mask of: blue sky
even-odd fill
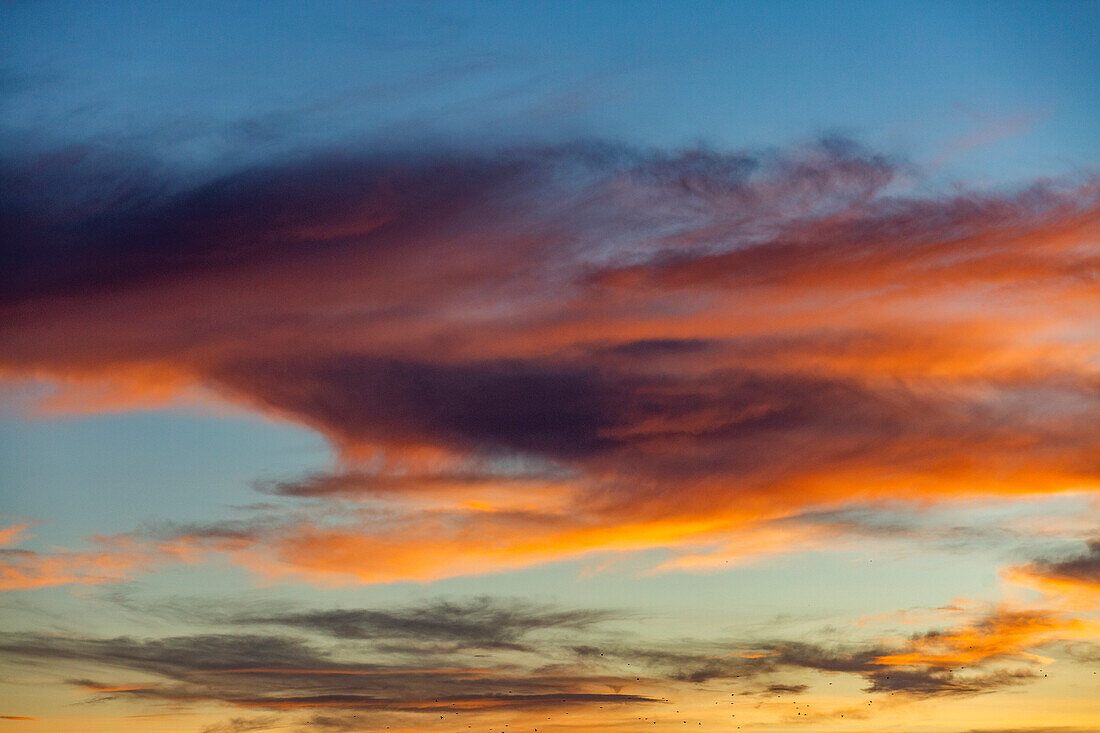
[[[723,147],[781,145],[838,130],[927,162],[943,157],[949,168],[996,179],[1064,173],[1095,157],[1098,126],[1100,40],[1083,30],[1097,23],[1097,10],[1092,3],[778,3],[401,3],[266,4],[262,13],[249,3],[127,4],[14,3],[5,10],[9,18],[3,55],[7,78],[6,129],[64,141],[98,135],[141,142],[185,160],[361,138],[399,141],[429,136],[529,138],[608,137],[642,145],[681,146],[700,141]]]

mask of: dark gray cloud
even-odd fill
[[[153,699],[180,702],[212,700],[252,709],[323,709],[409,711],[491,708],[536,708],[621,702],[640,703],[656,701],[644,695],[613,691],[625,687],[626,679],[573,673],[534,673],[509,665],[428,667],[347,661],[353,650],[343,649],[340,655],[292,637],[245,634],[210,634],[155,638],[93,638],[60,634],[6,633],[0,636],[0,652],[10,657],[38,662],[54,660],[152,675],[163,681],[131,684],[85,678],[69,679],[69,683],[87,690],[96,702],[108,699]]]
[[[126,637],[104,638],[87,638],[78,636],[25,633],[5,633],[0,639],[0,652],[30,659],[49,659],[96,662],[104,665],[148,672],[183,681],[195,670],[204,670],[216,674],[224,670],[258,667],[310,669],[331,661],[303,640],[282,636],[247,634],[206,634],[147,639]]]
[[[231,272],[323,258],[354,245],[370,260],[429,233],[440,222],[469,216],[486,217],[513,192],[535,184],[523,180],[528,176],[537,178],[549,161],[537,151],[494,157],[426,155],[397,158],[336,152],[228,174],[212,180],[189,184],[148,161],[126,159],[124,154],[77,146],[47,155],[4,161],[5,204],[0,211],[4,241],[3,304],[72,294],[89,295],[171,282],[211,272]]]
[[[781,696],[787,694],[798,694],[807,691],[810,685],[797,684],[773,683],[762,688],[751,690],[747,690],[739,694],[753,696]]]
[[[204,729],[202,733],[246,733],[250,731],[261,731],[269,729],[281,723],[279,716],[248,717],[236,717]]]
[[[1007,400],[999,404],[968,405],[898,385],[869,386],[857,379],[724,368],[701,376],[646,375],[595,364],[513,360],[442,365],[344,355],[243,362],[218,370],[215,379],[275,410],[322,426],[343,441],[441,445],[459,451],[518,451],[536,456],[593,462],[592,469],[628,475],[645,466],[650,478],[685,479],[736,475],[744,487],[751,487],[754,479],[773,485],[783,473],[810,469],[783,459],[797,443],[815,471],[858,465],[875,453],[918,468],[938,461],[930,447],[952,441],[975,460],[988,460],[1012,434],[1027,433],[1063,456],[1062,469],[1093,471],[1096,458],[1070,454],[1093,438],[1083,410],[1060,427],[1028,418]],[[1098,396],[1091,388],[1075,392],[1085,405],[1096,402]]]
[[[765,641],[730,644],[685,641],[676,648],[641,648],[580,645],[572,649],[579,658],[591,660],[632,661],[662,677],[686,683],[747,682],[776,675],[787,675],[798,670],[856,675],[865,679],[865,692],[885,694],[899,693],[915,698],[977,695],[1031,682],[1039,677],[1035,669],[1028,667],[998,667],[996,656],[955,663],[930,658],[910,664],[890,664],[887,660],[892,656],[913,651],[915,642],[936,638],[944,632],[930,632],[914,636],[909,645],[854,643],[834,646],[798,641]],[[764,687],[750,687],[744,694],[808,690],[804,685],[778,682]],[[995,615],[978,623],[987,626],[997,623]],[[1007,647],[1006,654],[1021,650]]]
[[[0,655],[8,665],[53,667],[76,671],[64,682],[87,693],[86,704],[129,700],[136,704],[169,703],[177,707],[216,702],[272,715],[232,718],[210,729],[227,733],[290,724],[352,730],[380,728],[387,716],[476,714],[482,710],[526,711],[659,703],[635,676],[587,669],[582,665],[547,663],[557,655],[558,636],[574,637],[595,631],[599,623],[622,616],[608,611],[560,608],[514,599],[435,600],[416,605],[377,609],[304,610],[261,603],[217,608],[190,598],[148,603],[120,595],[111,599],[129,612],[210,627],[233,628],[234,632],[152,637],[123,636],[107,638],[61,633],[0,633]],[[253,633],[252,628],[280,628],[280,634]]]
[[[253,395],[273,408],[301,415],[353,440],[440,443],[458,448],[513,449],[562,456],[591,453],[604,446],[601,430],[617,422],[616,413],[623,408],[616,386],[591,369],[520,363],[495,363],[449,366],[420,363],[381,361],[352,356],[312,360],[281,360],[237,365],[220,370],[216,379]]]
[[[1094,588],[1100,588],[1100,540],[1093,540],[1087,544],[1087,550],[1083,553],[1078,553],[1059,559],[1049,559],[1037,561],[1026,566],[1028,572],[1044,578],[1052,579]]]
[[[1022,276],[1072,280],[1080,278],[1092,258],[1082,251],[1080,260],[1071,263],[1036,252],[1034,257],[1015,251],[1006,259],[1005,243],[1026,239],[1051,227],[1084,228],[1095,225],[1097,198],[1096,190],[1068,198],[1057,188],[1043,182],[1013,196],[966,195],[938,200],[883,199],[867,203],[857,216],[840,218],[812,217],[791,222],[766,241],[721,252],[682,252],[670,246],[648,263],[604,271],[596,278],[608,284],[628,283],[674,288],[803,285],[828,283],[839,289],[865,286],[867,278],[902,287],[925,286],[939,277],[945,284],[962,275],[984,283]],[[965,251],[955,248],[965,241]]]
[[[476,489],[480,486],[501,482],[517,487],[542,485],[548,482],[565,481],[576,477],[575,473],[547,463],[529,463],[518,470],[514,463],[506,467],[492,465],[491,461],[470,460],[468,468],[450,471],[385,473],[351,469],[334,472],[318,472],[296,479],[259,481],[254,485],[257,490],[270,495],[304,498],[360,499],[441,492],[459,493]]]
[[[258,714],[232,719],[211,731],[245,731],[276,718],[281,723],[341,730],[376,729],[410,715],[403,725],[423,715],[477,715],[479,711],[565,711],[571,708],[665,704],[681,689],[716,686],[731,694],[752,697],[801,695],[810,691],[821,673],[861,677],[866,693],[925,699],[979,695],[1031,682],[1041,675],[1025,652],[1050,641],[1050,637],[1020,638],[1028,629],[1052,627],[1059,619],[1051,614],[996,609],[964,626],[916,634],[904,641],[827,643],[759,638],[734,640],[684,639],[658,646],[607,640],[632,637],[601,625],[624,615],[599,610],[565,609],[516,600],[482,598],[379,609],[310,609],[252,606],[211,609],[185,599],[148,606],[124,598],[126,609],[176,613],[175,620],[234,629],[232,633],[202,633],[164,637],[94,637],[61,633],[8,632],[0,634],[0,653],[8,664],[72,669],[66,683],[87,693],[86,704],[129,700],[137,704],[168,703],[178,707],[216,701]],[[968,634],[987,651],[964,659],[952,658],[952,648],[967,654]],[[254,633],[254,628],[279,628],[279,634]]]
[[[530,648],[525,637],[547,630],[564,630],[573,633],[622,615],[609,611],[587,610],[559,610],[519,601],[508,601],[480,598],[463,602],[437,601],[417,606],[382,610],[360,609],[317,610],[270,615],[242,615],[234,618],[237,623],[256,625],[271,625],[319,633],[336,638],[366,640],[379,642],[440,643],[459,649],[471,648],[524,650]]]
[[[926,697],[952,695],[974,695],[997,691],[1004,688],[1029,683],[1040,677],[1034,670],[1000,670],[986,673],[970,674],[959,674],[952,670],[934,668],[910,669],[893,667],[888,669],[868,673],[865,677],[870,684],[864,689],[868,692],[886,693],[899,692],[918,697]]]

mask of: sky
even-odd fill
[[[239,733],[247,731],[707,731],[865,733],[1093,733],[1100,728],[1100,42],[1097,2],[665,2],[3,3],[0,14],[0,731]]]

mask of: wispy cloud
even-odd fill
[[[813,530],[793,524],[766,537],[760,523],[853,502],[1053,493],[1081,489],[1096,482],[1098,382],[1094,358],[1096,238],[1100,232],[1100,190],[1094,180],[1028,182],[1016,189],[898,196],[890,184],[916,167],[843,140],[778,152],[644,151],[598,143],[504,150],[310,154],[205,179],[85,147],[6,161],[3,374],[51,379],[69,390],[61,404],[78,405],[82,385],[110,382],[91,402],[159,399],[196,389],[321,431],[341,453],[340,471],[264,489],[310,500],[386,501],[385,518],[363,507],[342,524],[307,514],[253,528],[177,532],[178,547],[218,550],[262,574],[330,581],[429,580],[606,552],[666,546],[685,556],[666,567],[702,567],[747,553],[814,544]]]
[[[628,630],[629,614],[604,610],[559,608],[506,599],[480,598],[377,608],[307,609],[256,604],[215,608],[176,598],[147,608],[127,601],[136,611],[173,613],[174,623],[186,622],[225,630],[160,637],[96,637],[66,633],[8,632],[0,635],[0,652],[11,662],[87,671],[82,677],[67,673],[64,682],[86,695],[85,702],[165,703],[182,712],[214,702],[267,715],[228,720],[224,727],[304,723],[301,715],[328,717],[325,724],[354,730],[380,727],[381,716],[398,716],[405,726],[440,715],[492,716],[497,710],[551,715],[651,704],[659,712],[668,702],[715,688],[728,698],[811,697],[824,689],[823,676],[854,676],[868,695],[895,695],[910,702],[978,695],[1035,682],[1050,660],[1038,655],[1044,649],[1095,638],[1095,626],[1061,612],[1021,609],[1004,605],[980,609],[950,625],[900,638],[790,639],[748,635],[741,638],[692,638],[661,641],[650,632],[641,640]]]
[[[1085,551],[1058,559],[1045,559],[1009,568],[1004,573],[1011,582],[1035,587],[1046,594],[1052,595],[1075,607],[1090,611],[1100,606],[1100,541],[1094,540],[1087,543]]]
[[[548,664],[555,655],[555,642],[539,641],[541,631],[558,630],[576,633],[612,615],[601,611],[555,609],[516,601],[482,599],[460,602],[437,601],[417,607],[290,612],[251,615],[231,609],[219,617],[204,609],[176,605],[181,614],[194,614],[212,624],[239,629],[279,627],[287,633],[269,634],[241,631],[146,638],[128,636],[103,638],[61,633],[11,632],[0,635],[0,651],[9,660],[96,670],[97,677],[68,677],[65,682],[88,695],[86,703],[160,701],[184,710],[212,702],[258,711],[276,711],[291,716],[300,711],[357,712],[365,716],[384,713],[445,714],[503,710],[582,709],[604,705],[659,703],[642,689],[636,676],[595,673],[577,664]],[[228,731],[256,720],[285,723],[295,720],[265,717],[226,722]]]
[[[0,529],[0,591],[23,590],[70,584],[93,584],[114,583],[129,579],[137,571],[150,568],[158,560],[168,559],[163,553],[152,552],[145,546],[136,546],[122,538],[101,538],[97,549],[79,552],[56,549],[47,553],[4,546],[24,541],[31,524],[21,524]]]
[[[580,658],[621,661],[630,660],[649,670],[662,670],[661,675],[681,682],[740,681],[799,671],[848,674],[862,677],[867,693],[899,693],[915,699],[983,694],[1037,680],[1039,666],[1050,661],[1033,652],[1049,645],[1091,639],[1098,633],[1095,624],[1056,611],[993,607],[972,621],[946,628],[915,634],[907,638],[826,643],[806,641],[764,639],[718,642],[684,641],[673,647],[578,646],[573,649]],[[761,692],[761,688],[752,688],[749,693]],[[791,683],[773,683],[781,687]]]
[[[428,605],[384,610],[360,609],[317,610],[269,615],[246,615],[235,617],[238,623],[276,626],[315,632],[342,639],[386,640],[420,644],[442,644],[455,649],[527,649],[526,636],[550,629],[565,629],[574,632],[620,615],[608,611],[586,610],[558,610],[521,602],[506,603],[498,599],[481,598],[467,602],[439,601]]]

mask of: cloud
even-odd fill
[[[1073,555],[1059,560],[1042,560],[1007,569],[1005,574],[1010,581],[1021,584],[1034,586],[1046,593],[1063,597],[1084,604],[1086,608],[1093,608],[1100,603],[1100,541],[1095,540],[1087,543],[1087,550],[1082,554]]]
[[[796,685],[780,684],[772,684],[765,688],[766,693],[783,694],[787,693],[792,694],[802,693],[808,689],[808,685]]]
[[[961,281],[976,286],[1033,280],[1043,284],[1057,283],[1069,294],[1084,296],[1095,289],[1087,273],[1095,257],[1087,247],[1067,253],[1066,239],[1088,241],[1096,236],[1097,216],[1091,195],[1075,204],[1052,191],[1036,189],[1012,199],[959,199],[940,202],[892,202],[879,214],[841,221],[814,222],[786,234],[784,238],[723,253],[681,256],[664,254],[651,263],[599,273],[598,281],[614,286],[643,286],[673,288],[799,287],[806,295],[820,288],[840,292],[866,293],[870,286],[893,287],[902,293],[919,289],[949,291]],[[1029,254],[1025,248],[1031,245],[1037,250]]]
[[[756,690],[749,690],[739,693],[743,695],[770,696],[780,697],[785,694],[797,694],[805,692],[810,689],[809,685],[801,684],[795,684],[773,683]]]
[[[423,627],[425,617],[447,604],[437,604],[412,615],[422,620],[381,635],[362,638],[323,628],[342,643],[329,649],[296,636],[247,633],[208,633],[155,638],[116,637],[101,638],[58,633],[8,632],[0,635],[0,650],[6,657],[75,669],[93,668],[110,679],[68,678],[67,683],[91,695],[87,702],[122,701],[162,701],[187,708],[213,702],[256,711],[357,711],[365,713],[452,713],[466,711],[571,709],[603,705],[657,703],[657,699],[629,690],[626,676],[592,675],[577,667],[546,668],[544,649],[532,650],[533,656],[506,660],[462,652],[461,644],[433,650],[415,644],[442,636],[452,642],[460,632]],[[258,618],[248,624],[292,626],[307,618],[309,630],[316,630],[316,619],[331,617],[319,612],[280,619]],[[564,612],[548,623],[576,624],[585,612]],[[481,646],[510,654],[522,650],[518,646],[491,642]],[[502,605],[498,615],[518,614],[517,606]],[[479,613],[493,613],[490,602],[478,602]],[[449,662],[445,665],[422,666],[432,659]],[[524,663],[532,659],[540,662],[535,669]],[[528,607],[525,619],[535,618],[534,610]],[[240,628],[242,618],[225,622]],[[386,642],[400,639],[400,650]],[[379,617],[394,618],[392,614],[377,612]],[[128,676],[118,681],[119,670]],[[371,613],[361,609],[360,619]],[[422,662],[415,666],[402,659]]]
[[[46,553],[2,546],[23,540],[30,523],[0,529],[0,591],[24,590],[71,584],[93,584],[114,583],[129,579],[135,572],[147,569],[157,562],[166,560],[168,556],[155,557],[158,553],[133,545],[122,538],[100,538],[98,550],[81,552],[55,551]]]
[[[176,620],[216,629],[208,632],[155,637],[98,637],[65,633],[7,632],[0,634],[0,653],[11,663],[64,671],[65,682],[88,703],[170,704],[175,711],[194,711],[212,705],[250,711],[260,717],[233,718],[210,730],[248,730],[248,725],[318,725],[352,730],[390,725],[415,729],[458,714],[491,723],[501,713],[514,723],[574,713],[578,722],[642,705],[692,705],[691,700],[720,688],[722,697],[812,696],[820,692],[821,675],[849,675],[862,680],[867,694],[895,695],[914,701],[973,696],[1033,682],[1049,661],[1035,654],[1046,646],[1095,637],[1095,628],[1060,613],[990,607],[969,621],[903,638],[855,639],[825,642],[747,636],[739,639],[692,638],[638,643],[620,613],[542,606],[516,600],[479,598],[385,608],[305,609],[251,603],[212,608],[175,598],[159,605]]]
[[[882,655],[875,660],[877,664],[893,666],[923,666],[948,669],[960,666],[967,666],[1005,658],[1026,658],[1025,650],[1043,645],[1053,639],[1073,639],[1096,632],[1094,625],[1075,618],[1067,618],[1051,612],[1001,608],[974,624],[958,627],[950,630],[933,632],[913,637],[906,651]]]
[[[560,629],[575,632],[614,617],[611,612],[591,610],[559,610],[517,601],[511,603],[484,597],[466,602],[441,601],[412,607],[381,610],[371,609],[345,609],[317,610],[270,615],[237,616],[236,622],[255,625],[268,625],[314,632],[340,639],[403,641],[412,644],[445,644],[455,649],[475,648],[524,650],[530,648],[522,641],[529,635],[548,630]]]
[[[593,142],[542,148],[307,152],[243,170],[202,174],[87,146],[5,160],[0,376],[51,380],[59,389],[53,408],[97,410],[200,392],[315,429],[331,439],[342,461],[334,473],[269,484],[263,490],[320,503],[355,500],[365,504],[337,523],[323,510],[239,528],[183,528],[173,536],[130,538],[220,553],[265,575],[332,581],[428,580],[608,552],[664,547],[676,554],[664,568],[704,568],[748,554],[815,544],[818,530],[775,520],[855,502],[1052,493],[1092,487],[1098,478],[1100,386],[1093,357],[1100,190],[1092,179],[1029,182],[1013,190],[896,193],[899,179],[920,176],[914,166],[840,139],[777,152],[652,151]]]
[[[278,716],[263,716],[265,717],[241,718],[233,718],[205,729],[202,733],[245,733],[248,731],[264,730],[269,729],[280,722]]]
[[[732,643],[685,641],[673,648],[636,648],[611,645],[574,647],[573,652],[583,659],[631,660],[644,664],[643,668],[659,670],[666,678],[700,685],[713,681],[749,680],[800,670],[857,675],[865,680],[867,693],[898,693],[914,698],[965,696],[994,692],[1005,687],[1025,684],[1038,678],[1037,668],[1047,661],[1033,652],[1049,644],[1095,638],[1095,624],[1054,612],[994,607],[971,623],[913,635],[906,639],[885,639],[827,645],[806,641],[748,640]],[[761,693],[761,688],[751,688],[749,694]],[[789,683],[775,683],[777,690]]]

